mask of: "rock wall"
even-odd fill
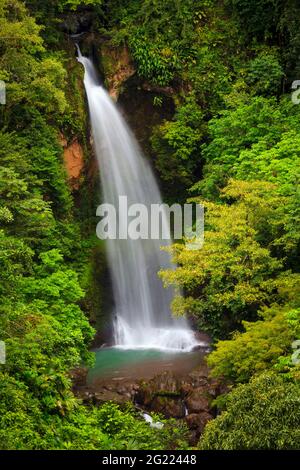
[[[84,166],[84,153],[82,145],[79,142],[77,137],[75,137],[71,144],[68,144],[67,140],[62,134],[61,139],[61,143],[63,147],[64,162],[68,177],[69,183],[72,189],[79,189],[82,173]]]

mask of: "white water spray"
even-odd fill
[[[116,311],[114,326],[114,339],[116,346],[128,349],[147,348],[190,351],[198,343],[185,318],[174,318],[169,310],[174,293],[172,288],[165,289],[157,274],[160,269],[173,269],[169,254],[160,250],[160,246],[168,246],[169,240],[145,240],[117,239],[107,241],[108,259],[111,272]],[[141,203],[150,208],[150,204],[161,204],[161,196],[151,168],[142,153],[135,138],[127,126],[116,106],[103,87],[99,86],[96,71],[90,59],[83,57],[78,47],[78,60],[85,68],[84,83],[88,100],[94,143],[100,171],[104,202],[111,204],[117,209],[119,196],[127,196],[128,204]],[[164,223],[168,223],[164,215]]]

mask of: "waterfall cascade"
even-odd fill
[[[108,261],[111,272],[116,311],[114,326],[114,340],[116,346],[130,349],[139,348],[151,348],[189,351],[198,343],[185,318],[174,318],[169,310],[174,293],[172,288],[165,289],[157,274],[160,269],[172,268],[169,254],[161,250],[161,246],[170,244],[168,240],[138,239],[107,240]],[[151,168],[142,153],[135,138],[130,131],[116,106],[98,80],[96,71],[90,59],[82,56],[78,47],[78,61],[84,66],[85,72],[84,81],[88,102],[95,149],[100,170],[104,202],[111,204],[117,209],[120,196],[127,196],[128,204],[141,203],[150,208],[151,204],[161,204],[161,196]]]

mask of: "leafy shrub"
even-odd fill
[[[300,419],[300,387],[299,382],[290,382],[275,374],[266,373],[252,379],[249,384],[238,386],[227,396],[225,410],[214,420],[208,423],[199,442],[199,450],[248,450],[252,449],[293,450],[299,449],[300,443],[300,431],[299,427]]]
[[[235,333],[230,340],[217,342],[216,349],[208,356],[208,363],[214,375],[223,377],[236,382],[241,382],[248,381],[253,375],[273,368],[278,362],[279,357],[293,354],[292,353],[291,343],[300,336],[300,310],[289,307],[281,308],[276,306],[266,309],[262,313],[262,319],[255,322],[242,322],[246,332]],[[291,324],[289,320],[292,317],[299,319]]]

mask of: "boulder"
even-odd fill
[[[178,380],[172,372],[168,371],[156,376],[151,380],[147,384],[149,389],[155,394],[174,395],[172,394],[179,395],[179,387]]]
[[[199,383],[203,383],[203,378],[206,382],[208,381],[209,371],[208,367],[206,363],[203,363],[190,373],[188,375],[189,379],[196,385]]]
[[[74,388],[84,386],[86,385],[87,376],[88,372],[88,368],[84,367],[78,367],[70,371],[70,375],[73,385]]]
[[[194,413],[187,415],[186,420],[187,425],[190,430],[197,431],[198,436],[199,435],[203,432],[204,428],[209,420],[213,419],[212,415],[206,412],[201,412],[203,413]]]
[[[146,406],[150,406],[155,397],[157,396],[180,397],[181,393],[180,393],[178,380],[176,378],[171,372],[168,371],[156,376],[148,382],[141,382],[136,398],[137,402],[142,405]]]
[[[198,389],[194,389],[191,393],[190,392],[186,399],[186,404],[188,411],[188,413],[199,413],[203,411],[209,411],[210,407],[210,401],[208,397],[207,391],[203,388],[196,388]]]
[[[206,412],[202,412],[198,414],[197,413],[193,413],[187,416],[186,418],[186,422],[190,432],[189,439],[190,445],[194,446],[198,444],[199,438],[203,432],[207,422],[213,419],[212,415]]]
[[[185,407],[183,401],[179,399],[172,398],[165,396],[156,396],[151,403],[151,410],[161,413],[167,418],[183,418],[185,415]]]

